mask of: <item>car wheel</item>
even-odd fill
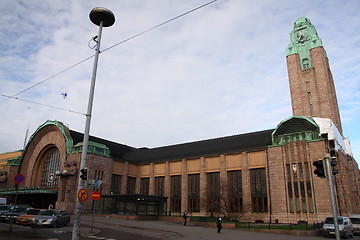
[[[56,220],[53,224],[53,227],[56,228],[58,227],[58,224]]]

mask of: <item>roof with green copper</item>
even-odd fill
[[[320,136],[320,128],[317,124],[313,119],[309,117],[299,116],[292,116],[280,122],[277,127],[272,134],[272,142],[273,146],[282,145],[287,142],[302,141],[307,141],[309,142],[314,141],[318,141],[322,139]]]
[[[46,122],[39,126],[31,136],[24,150],[25,152],[28,147],[28,146],[36,134],[42,129],[47,126],[52,125],[53,125],[57,126],[62,133],[64,137],[66,146],[66,153],[69,154],[70,154],[73,146],[73,142],[71,137],[70,134],[69,130],[62,122],[56,121],[47,120]]]

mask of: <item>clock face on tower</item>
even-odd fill
[[[307,28],[302,28],[304,29],[297,30],[295,33],[295,37],[297,42],[302,43],[308,39],[308,32]]]

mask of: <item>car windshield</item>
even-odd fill
[[[325,223],[326,224],[334,224],[334,221],[332,217],[330,218],[326,218]],[[343,224],[343,219],[342,218],[338,218],[338,224]]]
[[[31,215],[38,215],[41,210],[39,209],[28,209],[26,212],[26,214]]]
[[[27,209],[25,208],[16,208],[15,207],[14,212],[19,213],[23,212]]]
[[[0,211],[5,211],[10,210],[10,206],[6,205],[7,206],[1,206],[0,204]]]
[[[43,210],[38,214],[40,215],[51,216],[55,216],[57,213],[57,211],[53,210]]]
[[[351,222],[354,224],[360,224],[360,218],[350,218]]]

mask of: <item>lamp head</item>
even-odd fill
[[[96,25],[100,26],[100,23],[103,22],[103,27],[109,27],[113,25],[115,21],[115,17],[113,13],[108,9],[101,7],[97,7],[92,9],[89,15],[91,21]]]

